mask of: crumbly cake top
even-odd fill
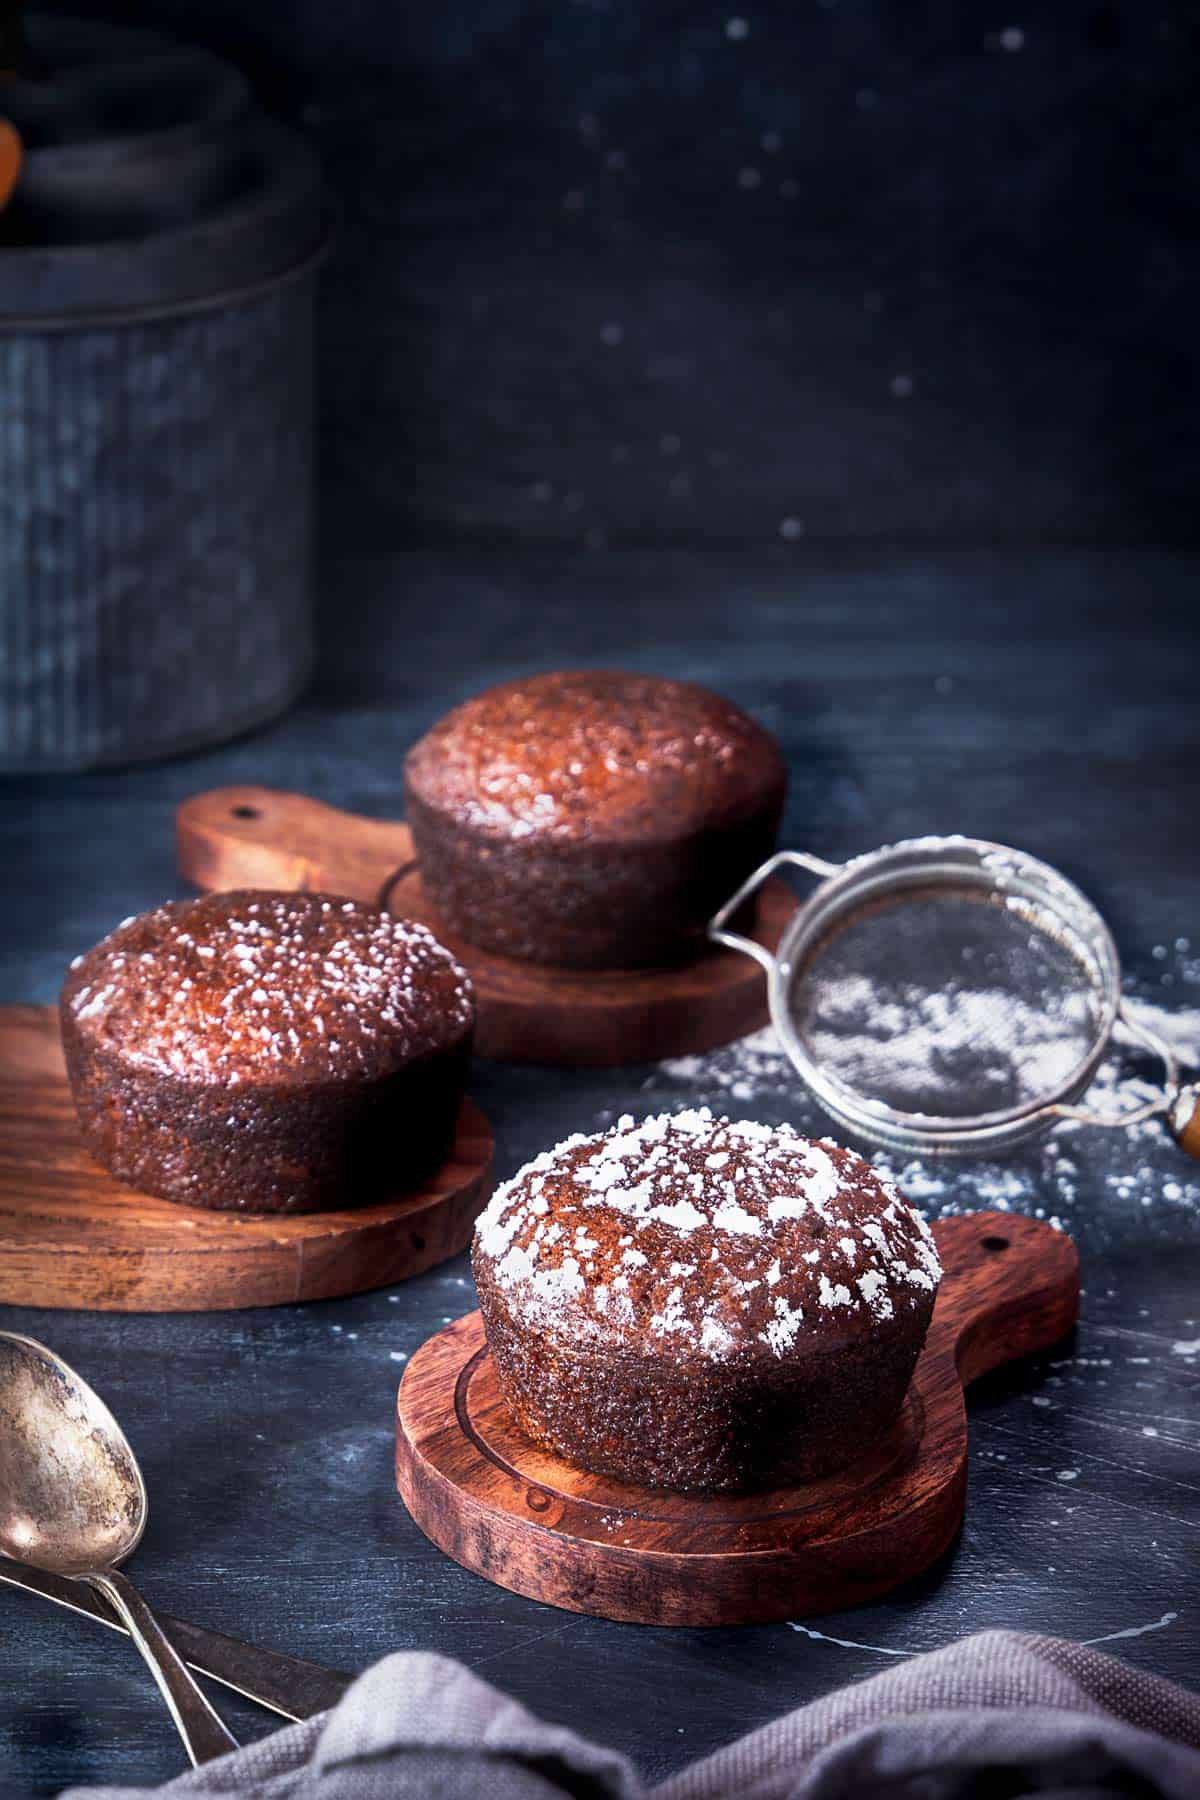
[[[782,792],[785,776],[779,749],[767,732],[735,705],[699,686],[663,678],[604,671],[577,671],[536,675],[492,688],[451,710],[408,754],[405,773],[411,791],[428,805],[451,810],[466,826],[511,837],[635,836],[646,833],[684,834],[761,804],[774,789]]]
[[[513,1316],[570,1339],[685,1360],[761,1361],[801,1354],[810,1342],[828,1343],[877,1331],[904,1311],[928,1307],[942,1272],[928,1225],[866,1161],[829,1140],[814,1143],[789,1128],[718,1118],[700,1109],[636,1121],[625,1115],[611,1132],[570,1138],[531,1162],[496,1192],[477,1222],[474,1250],[477,1277],[495,1284]]]
[[[475,1016],[472,990],[467,973],[423,925],[391,916],[361,902],[321,894],[240,891],[169,903],[125,921],[71,966],[62,998],[76,1025],[135,1064],[191,1081],[264,1084],[375,1075],[456,1042],[469,1030]]]

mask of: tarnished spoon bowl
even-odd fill
[[[30,1339],[0,1333],[0,1545],[8,1555],[53,1573],[78,1576],[122,1562],[137,1547],[145,1528],[149,1505],[141,1472],[123,1432],[102,1400],[56,1356]]]
[[[149,1510],[145,1484],[130,1445],[110,1411],[82,1378],[44,1345],[26,1337],[0,1331],[0,1552],[48,1573],[84,1580],[106,1597],[123,1620],[156,1679],[194,1764],[236,1749],[236,1744],[198,1687],[142,1597],[116,1565],[129,1556],[143,1535]]]

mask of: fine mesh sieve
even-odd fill
[[[1006,847],[959,837],[911,839],[838,866],[798,852],[781,851],[744,884],[709,925],[713,940],[756,957],[767,972],[772,1021],[786,1052],[823,1107],[846,1128],[897,1148],[955,1152],[1000,1148],[1066,1117],[1118,1126],[1163,1113],[1187,1149],[1195,1127],[1196,1091],[1181,1088],[1171,1047],[1121,1010],[1120,965],[1104,921],[1079,889],[1038,859]],[[1120,1115],[1097,1114],[1077,1104],[1102,1060],[1118,1017],[1133,1036],[1164,1060],[1162,1095]],[[727,927],[768,874],[791,864],[823,879],[790,921],[775,955]]]

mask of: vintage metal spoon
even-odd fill
[[[237,1744],[194,1681],[144,1600],[116,1566],[133,1551],[143,1534],[149,1509],[144,1481],[129,1444],[105,1404],[66,1363],[33,1339],[0,1331],[0,1548],[10,1557],[44,1571],[86,1582],[109,1600],[152,1670],[194,1765],[236,1749]]]

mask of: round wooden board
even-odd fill
[[[0,1303],[124,1312],[223,1310],[330,1298],[384,1286],[414,1275],[464,1248],[490,1189],[493,1138],[487,1121],[474,1103],[464,1101],[452,1156],[420,1189],[376,1205],[295,1216],[242,1215],[191,1208],[146,1196],[117,1182],[91,1160],[81,1143],[61,1055],[56,1011],[46,1007],[0,1007]]]
[[[399,1491],[419,1528],[456,1561],[508,1590],[567,1609],[627,1622],[688,1626],[763,1622],[845,1608],[877,1596],[925,1569],[950,1545],[962,1519],[966,1486],[967,1430],[963,1386],[990,1369],[1055,1343],[1074,1326],[1078,1307],[1078,1257],[1072,1240],[1042,1223],[999,1212],[943,1220],[933,1227],[946,1271],[930,1332],[900,1418],[889,1435],[850,1469],[803,1486],[750,1495],[689,1495],[634,1487],[578,1470],[531,1444],[510,1421],[500,1396],[477,1312],[443,1329],[412,1358],[399,1390],[396,1469]]]
[[[707,1051],[768,1023],[765,975],[750,958],[715,946],[689,964],[662,970],[584,971],[537,966],[490,954],[453,936],[424,894],[407,826],[364,819],[302,796],[256,787],[236,787],[202,793],[182,804],[176,817],[179,864],[185,877],[207,890],[252,886],[330,890],[388,907],[396,915],[422,920],[460,959],[473,976],[478,1002],[476,1048],[479,1055],[500,1060],[571,1066],[615,1066]],[[770,880],[761,889],[751,935],[773,952],[797,902],[784,881]]]

